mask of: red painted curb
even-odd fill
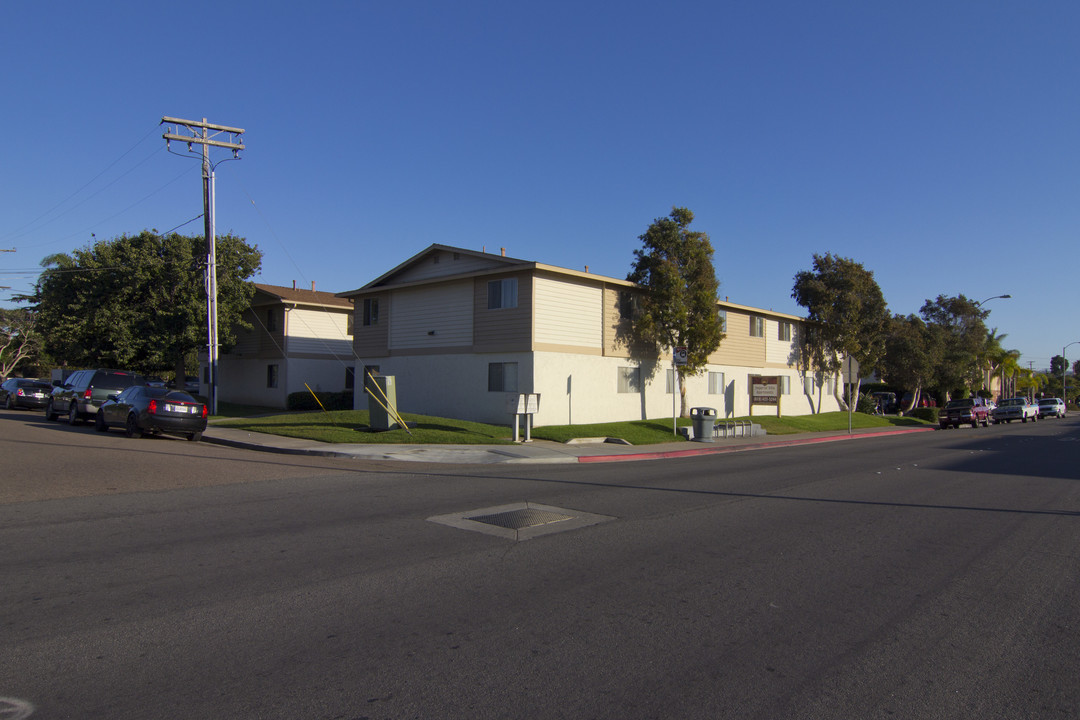
[[[853,434],[760,443],[744,446],[729,446],[721,448],[706,448],[623,455],[582,456],[577,459],[579,463],[598,462],[614,462],[676,458],[715,454],[722,454],[785,447],[877,437],[934,431],[934,427],[900,430],[890,430]]]

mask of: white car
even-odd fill
[[[1039,418],[1054,417],[1062,418],[1066,417],[1067,409],[1064,401],[1058,398],[1043,398],[1038,401]]]
[[[1024,397],[1015,397],[1002,400],[993,411],[992,416],[994,424],[1004,422],[1008,423],[1015,419],[1026,423],[1029,418],[1033,421],[1037,421],[1039,417],[1039,407]]]

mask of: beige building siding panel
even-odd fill
[[[403,270],[392,278],[394,283],[409,283],[424,280],[495,269],[503,265],[499,261],[466,254],[459,254],[448,251],[440,251],[428,257],[418,264]]]
[[[473,281],[473,308],[474,325],[473,348],[474,352],[514,352],[531,350],[533,344],[532,331],[533,277],[527,273],[512,273],[504,276],[477,278]],[[516,308],[488,309],[488,282],[505,278],[515,276],[518,280],[518,303]]]
[[[351,339],[347,334],[348,317],[346,313],[301,309],[293,309],[288,312],[289,344],[290,355],[301,354],[318,354],[348,357],[352,356]]]
[[[601,349],[603,341],[603,291],[600,286],[579,284],[545,277],[535,277],[534,282],[534,343],[538,343]]]
[[[728,309],[727,315],[727,324],[726,333],[717,351],[710,355],[709,362],[717,364],[743,366],[763,366],[766,360],[766,338],[751,337],[749,333],[750,329],[750,315]]]
[[[473,289],[471,280],[435,286],[395,291],[392,296],[389,335],[389,351],[431,347],[465,347],[473,345]]]
[[[366,295],[365,297],[379,300],[379,318],[375,325],[363,326],[364,312],[364,298],[357,298],[355,303],[354,322],[353,350],[358,357],[386,356],[389,352],[389,327],[392,317],[390,298],[387,293],[377,295]]]

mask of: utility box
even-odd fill
[[[695,407],[690,409],[690,414],[693,426],[694,434],[693,441],[704,442],[713,442],[714,424],[717,416],[717,412],[715,408],[705,407]]]
[[[397,423],[393,416],[391,410],[396,411],[397,406],[395,377],[387,375],[376,375],[372,376],[365,376],[365,390],[368,396],[369,422],[370,428],[374,430],[389,430],[397,427]]]

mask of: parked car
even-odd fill
[[[18,408],[42,408],[46,404],[52,389],[51,383],[31,378],[11,378],[0,384],[0,401],[7,410]]]
[[[110,395],[97,411],[95,418],[95,426],[98,431],[107,432],[110,427],[122,427],[129,437],[160,433],[181,435],[192,441],[199,441],[207,424],[208,410],[206,405],[196,400],[187,392],[146,386],[132,386],[117,394]]]
[[[1066,417],[1067,409],[1064,401],[1059,398],[1044,398],[1039,400],[1038,404],[1039,414],[1039,418],[1054,417],[1062,418]]]
[[[939,414],[939,426],[941,430],[951,426],[958,429],[961,424],[969,424],[976,429],[979,425],[988,426],[990,422],[990,412],[982,398],[974,397],[950,400]]]
[[[200,384],[198,376],[192,375],[186,375],[183,384],[183,391],[193,394],[197,394],[200,389]],[[167,383],[167,387],[174,389],[180,389],[180,382],[175,378]]]
[[[1038,406],[1030,401],[1025,397],[1014,397],[1001,400],[993,413],[993,422],[997,424],[1003,422],[1009,423],[1013,420],[1019,420],[1026,423],[1030,419],[1037,422],[1039,415]]]
[[[913,407],[937,407],[936,399],[928,392],[924,390],[920,392],[918,403]],[[912,402],[913,394],[912,392],[906,392],[901,401],[902,407],[906,407]]]
[[[142,375],[121,370],[97,369],[78,370],[69,376],[64,383],[54,387],[45,408],[46,420],[53,420],[60,414],[65,414],[72,425],[95,416],[101,404],[111,395],[133,386],[145,386],[145,380]]]
[[[161,378],[157,376],[146,376],[146,382],[147,386],[154,387],[166,387],[166,382]]]
[[[897,398],[896,393],[885,391],[880,391],[869,394],[884,414],[894,414],[899,412],[900,407]]]

